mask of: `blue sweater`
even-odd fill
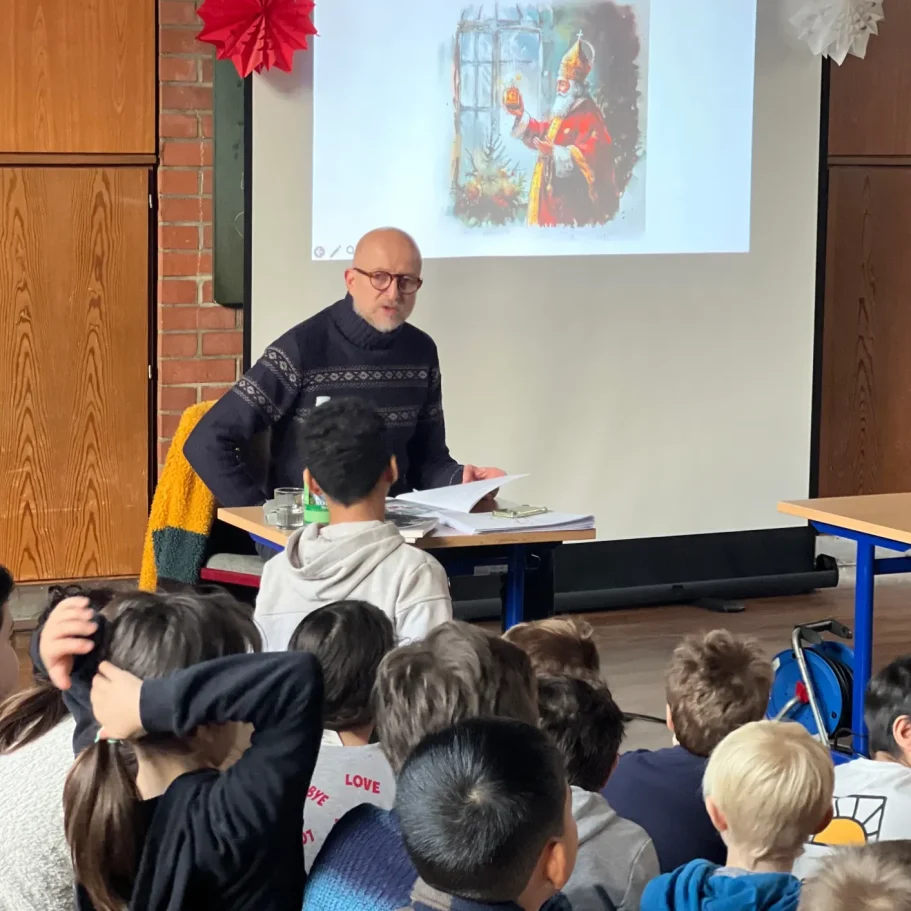
[[[640,907],[641,911],[728,911],[796,911],[800,894],[800,883],[793,875],[781,873],[745,873],[737,875],[714,874],[721,869],[717,865],[704,861],[693,861],[670,873],[660,876],[647,885],[643,894]]]
[[[270,497],[275,486],[301,486],[304,467],[298,442],[300,427],[321,397],[358,397],[371,403],[383,417],[401,477],[392,494],[413,488],[424,489],[462,482],[462,468],[452,459],[446,446],[438,355],[431,337],[408,323],[389,333],[380,333],[357,314],[348,296],[296,326],[268,347],[258,362],[203,417],[186,442],[183,450],[190,464],[223,507],[258,505]],[[270,430],[269,473],[265,488],[243,455],[256,435]]]
[[[439,911],[440,904],[445,911],[514,911],[518,907],[511,903],[486,904],[446,895],[443,902],[438,900],[439,893],[434,893],[432,900],[425,894],[434,892],[419,881],[418,875],[407,853],[395,813],[369,805],[361,805],[348,813],[335,825],[312,865],[304,895],[303,911],[399,911],[410,908],[414,911]],[[572,911],[565,897],[559,894],[545,904],[543,911]]]
[[[641,750],[624,753],[602,793],[617,814],[640,825],[652,839],[658,856],[661,871],[667,873],[695,859],[704,859],[720,864],[725,863],[726,847],[711,822],[705,809],[702,793],[702,780],[708,759],[690,753],[679,745],[672,748],[653,751]]]

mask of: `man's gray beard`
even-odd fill
[[[355,302],[352,297],[352,302],[355,313],[371,326],[375,330],[382,334],[387,334],[395,331],[403,324],[401,323],[397,326],[377,326],[362,313]],[[397,301],[396,306],[400,306]]]
[[[569,114],[573,107],[579,100],[588,96],[588,89],[584,83],[573,82],[566,94],[557,94],[553,103],[551,113],[553,117],[565,117]]]

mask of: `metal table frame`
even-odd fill
[[[864,700],[866,688],[872,673],[873,617],[874,609],[874,583],[876,575],[911,573],[911,556],[901,556],[877,559],[874,552],[877,547],[899,552],[906,552],[910,549],[908,544],[822,522],[811,520],[813,525],[820,533],[854,541],[857,549],[854,619],[854,663],[851,729],[853,733],[853,747],[855,752],[865,756],[869,754],[868,734],[864,719]]]

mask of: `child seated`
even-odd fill
[[[527,656],[518,647],[466,623],[451,621],[432,630],[425,639],[393,650],[381,661],[374,690],[376,726],[380,744],[394,772],[398,774],[411,751],[426,736],[469,718],[490,717],[504,718],[538,724],[535,682]],[[364,804],[348,812],[332,829],[313,865],[304,895],[304,911],[399,911],[406,905],[417,875],[404,846],[396,813]]]
[[[795,866],[795,874],[802,878],[812,875],[820,860],[840,847],[911,838],[911,655],[897,659],[877,673],[868,684],[865,699],[865,719],[869,732],[870,758],[859,758],[836,767],[835,778],[834,818],[831,826],[813,838]]]
[[[703,860],[694,860],[670,873],[664,874],[646,885],[641,904],[642,911],[693,911],[697,909],[735,911],[790,911],[797,908],[801,882],[790,872],[806,838],[824,829],[830,820],[834,769],[827,749],[802,726],[792,722],[757,721],[748,724],[728,735],[714,750],[706,768],[703,789],[707,813],[727,847],[725,867]]]
[[[0,564],[0,701],[13,692],[17,686],[19,671],[19,661],[12,642],[13,622],[11,610],[8,602],[14,588],[13,577],[5,567]]]
[[[560,890],[572,873],[577,848],[576,831],[562,760],[546,736],[528,724],[500,719],[467,720],[426,738],[416,748],[401,770],[396,807],[405,846],[419,876],[411,895],[410,911],[485,911],[537,911]]]
[[[617,814],[642,826],[654,842],[662,872],[668,872],[698,857],[723,864],[726,848],[707,815],[699,793],[709,754],[726,735],[748,722],[762,719],[766,713],[773,674],[771,664],[756,640],[739,638],[722,629],[686,638],[676,647],[666,672],[667,723],[674,736],[674,747],[655,751],[640,750],[623,754],[603,793]]]
[[[600,680],[600,658],[593,637],[593,627],[585,621],[567,617],[551,617],[543,620],[521,623],[512,627],[503,634],[503,638],[521,648],[528,655],[536,675],[559,675],[568,674]]]
[[[638,911],[641,895],[646,884],[659,874],[658,859],[651,839],[641,827],[618,816],[600,793],[615,766],[624,732],[623,716],[605,686],[570,676],[538,677],[538,699],[541,729],[550,736],[563,756],[572,793],[572,812],[578,828],[579,850],[575,871],[563,891],[575,911]]]
[[[305,464],[304,481],[313,493],[325,499],[329,512],[329,526],[307,525],[292,534],[284,551],[265,564],[254,615],[263,631],[266,651],[286,650],[292,632],[306,615],[322,605],[345,600],[361,600],[378,606],[391,620],[399,643],[423,638],[433,627],[453,617],[447,576],[438,561],[424,551],[408,545],[393,523],[385,521],[386,496],[397,477],[396,460],[391,454],[383,421],[370,406],[356,399],[334,399],[315,409],[300,429],[299,440]]]
[[[72,864],[64,832],[62,813],[64,783],[73,762],[75,724],[64,703],[60,692],[33,665],[33,684],[0,702],[0,888],[0,910],[35,909],[39,911],[72,911],[75,889]],[[76,586],[61,588],[52,585],[49,591],[49,601],[37,622],[42,625],[57,605],[67,597],[86,595],[93,606],[100,611],[115,594],[108,590],[86,591]]]
[[[813,877],[802,885],[799,911],[911,911],[911,841],[891,841],[869,844],[859,847],[847,848],[821,861]]]
[[[82,750],[67,777],[63,795],[64,827],[78,887],[78,911],[231,908],[300,909],[305,877],[300,832],[307,790],[319,747],[322,682],[318,661],[308,654],[248,654],[260,646],[260,636],[247,609],[223,594],[153,594],[136,592],[118,599],[113,620],[92,610],[87,598],[69,598],[57,606],[33,639],[42,670],[62,691],[81,729],[80,716],[95,729],[94,741]],[[238,723],[254,726],[250,747],[228,771],[218,771],[236,742]]]
[[[388,810],[393,806],[396,780],[379,744],[371,741],[374,729],[371,695],[379,665],[384,655],[394,647],[394,635],[390,619],[377,608],[364,602],[348,601],[319,608],[301,621],[291,638],[288,650],[309,652],[317,658],[323,671],[323,733],[319,754],[310,785],[304,812],[304,845],[305,863],[308,870],[336,820],[359,804],[368,803]]]

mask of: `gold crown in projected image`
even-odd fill
[[[576,42],[562,58],[559,71],[559,78],[565,79],[570,82],[583,82],[591,72],[594,58],[594,47],[587,41],[583,41],[583,36],[581,30],[577,36]]]

